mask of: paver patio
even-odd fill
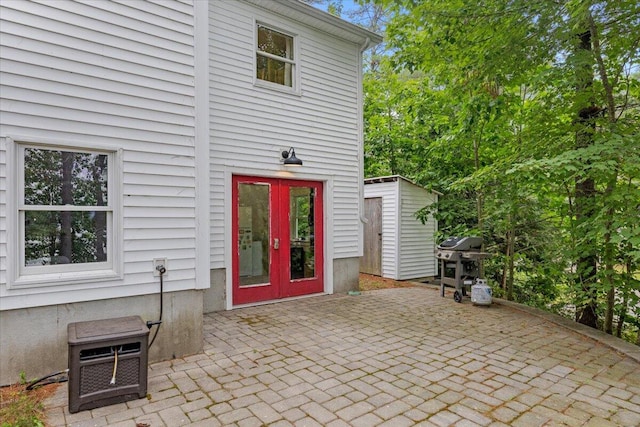
[[[46,402],[49,425],[134,427],[138,425],[161,426],[396,426],[640,426],[640,362],[591,338],[502,302],[488,307],[473,306],[468,300],[458,305],[451,297],[441,298],[435,288],[419,287],[370,291],[357,296],[338,295],[314,297],[205,315],[204,353],[149,365],[148,398],[72,414],[68,413],[66,384]],[[622,343],[622,349],[635,347]]]

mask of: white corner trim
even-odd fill
[[[195,223],[196,233],[195,264],[195,289],[206,289],[210,287],[210,220],[209,206],[210,192],[210,176],[209,106],[210,89],[209,84],[209,28],[208,1],[195,1],[194,6],[194,67],[195,79],[194,83],[195,123],[195,184]]]
[[[224,168],[224,196],[224,215],[223,213],[224,222],[223,226],[225,231],[223,239],[224,245],[224,257],[223,261],[225,268],[226,275],[225,286],[225,306],[226,310],[231,310],[233,306],[232,291],[233,293],[233,259],[232,252],[233,248],[232,237],[232,205],[233,201],[232,192],[232,181],[233,171],[228,168]]]
[[[333,176],[328,176],[324,182],[323,192],[324,198],[323,204],[324,210],[323,214],[324,216],[324,269],[325,293],[330,294],[334,294],[334,244],[333,246],[334,238],[334,208],[333,197],[328,196],[334,193],[334,183]]]
[[[18,250],[17,244],[18,240],[17,232],[18,228],[17,211],[17,184],[12,185],[7,185],[6,192],[6,212],[7,240],[6,245],[7,249],[6,262],[6,285],[8,289],[17,278],[19,269]],[[6,179],[7,183],[10,181],[14,182],[17,176],[16,165],[17,162],[16,145],[13,137],[5,137],[6,145],[6,170],[7,174]]]

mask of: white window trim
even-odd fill
[[[297,95],[301,95],[300,74],[300,57],[299,36],[290,31],[284,30],[277,26],[272,25],[259,20],[254,19],[253,26],[253,42],[254,46],[253,53],[253,78],[254,86],[283,92]],[[283,34],[293,38],[293,60],[264,52],[258,49],[258,25]],[[258,54],[270,58],[287,63],[292,64],[292,77],[293,81],[291,86],[282,85],[257,78],[257,58]]]
[[[122,149],[87,142],[16,136],[7,137],[7,177],[15,183],[7,189],[8,206],[7,211],[8,237],[7,241],[9,258],[7,264],[7,289],[19,289],[55,286],[100,281],[123,279],[122,198]],[[108,197],[111,214],[107,237],[108,241],[108,257],[106,262],[79,264],[52,265],[44,267],[32,266],[24,267],[24,229],[21,224],[23,201],[18,200],[24,189],[24,160],[19,156],[24,156],[25,147],[49,149],[58,149],[81,152],[96,152],[109,155],[108,184]],[[93,206],[90,210],[96,210]]]

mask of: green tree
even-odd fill
[[[539,305],[551,305],[551,300],[569,292],[577,321],[612,332],[616,315],[618,331],[628,319],[627,308],[636,304],[638,285],[640,188],[638,47],[640,40],[640,5],[635,1],[595,2],[525,0],[469,2],[461,0],[379,1],[375,4],[390,8],[393,15],[387,25],[387,42],[393,53],[390,70],[379,73],[366,90],[367,140],[371,147],[366,164],[399,171],[455,197],[441,203],[439,218],[452,220],[443,229],[456,230],[454,220],[469,228],[469,218],[442,209],[469,210],[469,200],[475,201],[475,232],[482,233],[491,250],[503,254],[501,266],[492,261],[489,273],[499,279],[507,296],[513,296],[515,286],[522,290],[522,279],[546,298]],[[399,76],[420,76],[410,109],[400,95],[408,91]]]

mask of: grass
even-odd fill
[[[1,427],[43,427],[44,423],[40,420],[43,418],[43,407],[39,393],[26,391],[25,385],[13,385],[0,389],[0,413]]]
[[[44,407],[42,403],[56,388],[60,384],[50,384],[30,391],[26,390],[26,384],[16,384],[9,386],[0,388],[0,427],[43,427],[46,425],[44,421]]]

